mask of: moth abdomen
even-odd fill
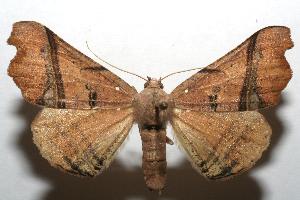
[[[148,188],[154,190],[161,190],[164,188],[166,180],[166,165],[167,167],[166,158],[166,130],[164,129],[157,130],[153,129],[141,129],[141,134],[143,154],[143,160],[142,165],[144,176],[145,181]]]

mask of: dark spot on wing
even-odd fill
[[[104,165],[104,159],[100,157],[98,157],[98,156],[94,154],[93,157],[93,158],[95,161],[94,165],[93,165],[95,170],[101,170]]]
[[[218,95],[214,94],[215,95],[209,95],[208,98],[209,96],[210,107],[212,111],[216,111],[217,109],[218,104],[217,101]]]
[[[76,174],[77,171],[78,173],[78,175],[84,176],[88,176],[93,177],[94,175],[90,173],[85,170],[81,169],[79,164],[73,161],[69,158],[65,156],[63,158],[66,163],[70,166],[73,171],[70,173]]]
[[[97,102],[97,92],[94,90],[93,89],[90,85],[86,84],[86,88],[89,92],[88,99],[89,97],[89,105],[92,109],[93,108],[96,106]]]

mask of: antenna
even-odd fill
[[[171,73],[167,75],[160,79],[161,80],[166,79],[166,78],[175,74],[186,72],[196,70],[202,69],[205,67],[198,67],[196,68],[195,68],[184,70],[179,71]]]
[[[147,79],[137,74],[124,70],[114,65],[113,65],[106,61],[102,59],[93,52],[90,48],[87,41],[86,40],[86,45],[89,51],[97,58],[102,62],[105,63],[111,67],[112,67],[126,73],[136,76],[146,81],[148,81]]]

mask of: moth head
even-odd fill
[[[147,75],[147,79],[148,79],[146,83],[144,84],[144,88],[158,88],[163,89],[164,87],[161,81],[161,79],[158,79],[152,78],[148,76]]]

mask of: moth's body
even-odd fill
[[[145,89],[139,93],[135,95],[133,104],[135,120],[138,124],[141,136],[142,141],[143,159],[142,167],[144,172],[144,178],[148,188],[155,190],[160,190],[164,187],[166,179],[166,142],[171,143],[171,141],[167,138],[166,133],[166,125],[171,113],[173,106],[172,102],[169,96],[163,89],[162,83],[158,80],[149,78],[145,85]]]
[[[32,123],[33,138],[42,155],[52,165],[66,172],[80,176],[96,176],[109,166],[120,146],[127,136],[134,122],[138,123],[143,146],[143,168],[146,184],[151,189],[160,190],[164,187],[166,178],[166,143],[173,144],[166,136],[166,123],[170,121],[177,139],[189,157],[192,165],[200,174],[209,179],[226,179],[250,169],[260,157],[269,144],[271,129],[264,117],[256,110],[276,105],[279,101],[280,93],[286,86],[293,74],[284,55],[285,51],[293,46],[289,28],[280,26],[267,27],[258,31],[233,50],[207,67],[201,70],[175,88],[169,95],[164,92],[161,80],[150,79],[146,82],[144,90],[140,93],[112,72],[83,54],[61,39],[46,27],[36,22],[16,22],[8,43],[17,46],[17,54],[10,64],[8,72],[22,92],[23,96],[27,101],[44,107]]]
[[[172,102],[168,94],[163,90],[163,86],[159,80],[149,78],[149,79],[144,86],[144,90],[134,96],[133,105],[135,112],[135,120],[138,124],[140,130],[147,129],[155,129],[157,130],[166,128],[166,123],[171,113],[173,106]]]

